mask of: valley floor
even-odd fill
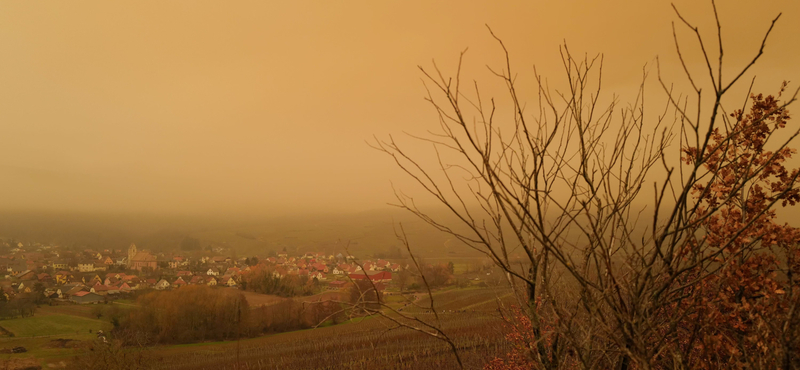
[[[204,370],[277,369],[434,369],[441,370],[458,368],[455,356],[447,343],[407,328],[397,328],[390,320],[379,317],[354,319],[335,325],[234,341],[151,347],[141,352],[154,369]],[[502,339],[505,329],[497,309],[498,299],[508,304],[512,297],[509,290],[497,290],[485,288],[448,289],[435,292],[433,298],[439,314],[439,322],[429,309],[430,299],[427,294],[387,297],[387,302],[422,321],[442,327],[447,335],[453,339],[466,369],[479,369],[494,356],[501,356],[508,351],[506,341]],[[97,329],[108,330],[111,326],[107,317],[97,318],[92,316],[93,306],[42,306],[33,317],[0,321],[0,325],[16,336],[0,338],[0,350],[21,346],[27,349],[26,353],[0,354],[0,366],[10,362],[10,369],[15,368],[14,363],[38,363],[45,369],[62,367],[80,353],[80,348],[96,338]],[[272,303],[274,298],[268,296],[249,294],[247,298],[253,306]],[[114,304],[130,308],[135,306],[130,302],[119,302]]]

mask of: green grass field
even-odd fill
[[[4,356],[1,360],[32,358],[43,366],[52,363],[56,363],[70,358],[77,353],[74,348],[54,348],[51,342],[57,339],[70,339],[83,342],[95,339],[98,329],[108,330],[112,327],[108,321],[92,319],[71,314],[55,313],[44,306],[32,317],[0,321],[0,325],[13,333],[15,337],[0,338],[0,348],[25,347],[28,352]],[[0,360],[0,366],[4,365]]]
[[[18,337],[73,335],[83,336],[90,338],[94,336],[98,329],[107,330],[112,327],[107,321],[63,314],[48,314],[46,315],[36,315],[32,317],[0,321],[0,325]]]

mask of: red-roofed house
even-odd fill
[[[187,284],[183,279],[182,277],[178,277],[172,284],[174,286],[178,287],[183,286]]]
[[[95,303],[104,301],[104,297],[98,294],[91,292],[82,291],[74,294],[70,296],[70,300],[71,300],[79,304],[84,304]]]

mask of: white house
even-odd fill
[[[163,290],[169,288],[170,284],[169,282],[164,279],[162,279],[157,283],[155,285],[155,289],[159,290]]]
[[[78,265],[78,270],[81,272],[91,272],[95,270],[94,267],[94,263],[92,262],[87,261],[85,262],[79,262]]]

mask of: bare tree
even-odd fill
[[[560,50],[567,89],[554,91],[537,73],[538,95],[534,105],[521,99],[508,49],[491,31],[505,55],[505,66],[491,71],[504,83],[508,93],[506,103],[482,97],[478,83],[464,84],[460,75],[463,52],[454,78],[444,76],[435,64],[432,69],[421,68],[428,91],[427,98],[439,118],[439,132],[417,139],[429,142],[436,152],[435,166],[425,166],[429,161],[405,150],[393,137],[375,141],[374,147],[390,156],[421,188],[457,219],[455,223],[441,220],[420,208],[414,198],[396,190],[398,205],[491,259],[516,289],[522,316],[511,321],[530,336],[522,359],[536,368],[630,369],[675,368],[719,367],[731,360],[755,368],[797,366],[797,285],[792,278],[797,239],[795,228],[774,229],[774,207],[796,202],[798,171],[779,170],[792,152],[786,147],[800,132],[773,135],[789,119],[785,108],[796,99],[797,91],[780,103],[776,97],[753,96],[753,106],[747,114],[747,97],[739,110],[724,108],[722,99],[750,70],[763,53],[769,34],[780,15],[773,20],[752,60],[731,78],[723,78],[723,41],[714,2],[719,58],[713,58],[698,30],[675,9],[679,22],[694,33],[709,75],[701,78],[689,72],[676,35],[675,45],[694,94],[682,97],[658,76],[667,98],[653,113],[645,100],[645,72],[636,99],[627,106],[602,99],[602,56],[577,58],[565,45]],[[781,296],[784,309],[765,322],[781,348],[766,351],[747,343],[757,331],[742,333],[735,323],[710,320],[744,309],[748,328],[760,314],[747,305],[769,296]],[[769,292],[762,289],[727,300],[732,275],[745,271],[781,272],[785,275]],[[740,269],[776,245],[783,246],[783,261]],[[719,336],[733,348],[709,347],[709,338]],[[782,233],[786,238],[772,238],[771,233]],[[510,109],[510,119],[498,118]],[[723,328],[708,329],[714,322]]]

